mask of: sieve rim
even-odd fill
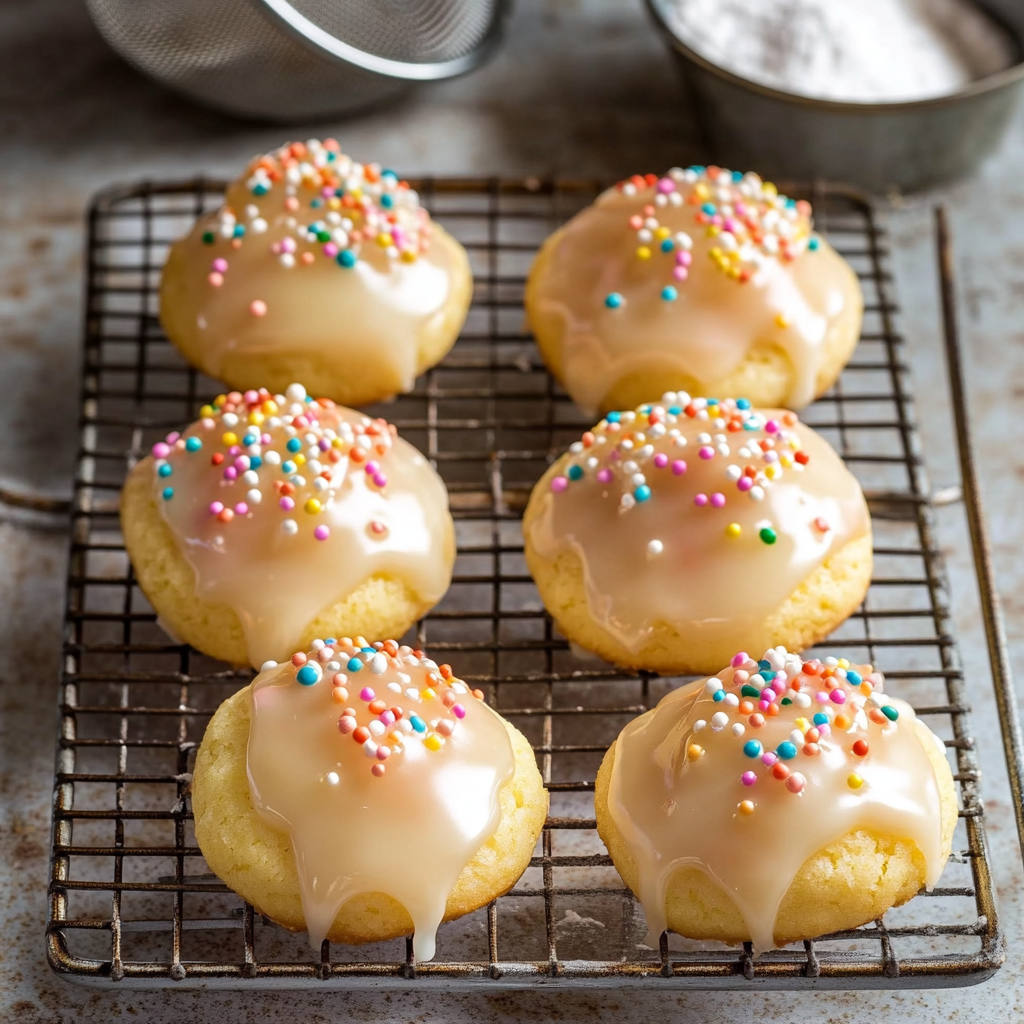
[[[294,38],[321,57],[350,64],[365,71],[408,81],[436,81],[455,77],[471,71],[487,60],[501,43],[513,6],[513,0],[495,0],[493,16],[484,35],[472,51],[452,60],[419,63],[395,60],[378,56],[344,42],[321,28],[297,10],[289,0],[257,0],[262,8]]]

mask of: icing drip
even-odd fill
[[[318,951],[343,904],[353,896],[379,892],[393,898],[407,910],[415,927],[414,953],[418,962],[433,958],[436,932],[460,873],[500,824],[499,792],[515,773],[513,753],[504,722],[467,686],[419,652],[391,641],[366,645],[362,638],[316,641],[309,652],[295,655],[291,662],[265,669],[253,683],[247,769],[254,807],[269,824],[289,832],[296,860],[302,904],[312,947]]]
[[[757,343],[775,345],[788,355],[794,380],[785,404],[798,409],[812,401],[829,327],[847,310],[858,283],[846,263],[813,233],[809,203],[790,200],[754,174],[744,176],[715,168],[672,169],[666,176],[636,176],[607,191],[560,230],[550,262],[534,282],[531,316],[554,324],[563,340],[563,380],[577,405],[594,414],[617,381],[646,368],[679,372],[709,387],[733,372]]]
[[[535,491],[525,529],[537,555],[551,562],[567,549],[575,552],[583,567],[589,611],[602,627],[632,652],[641,649],[657,622],[696,625],[705,633],[730,633],[763,622],[827,557],[870,530],[870,519],[860,486],[830,446],[789,411],[753,410],[746,400],[691,399],[687,394],[668,393],[658,404],[641,406],[636,412],[612,412],[573,446],[546,491]],[[606,542],[613,529],[616,543]]]
[[[449,275],[455,271],[455,256],[449,246],[431,246],[431,222],[415,191],[379,164],[362,165],[341,152],[335,140],[292,144],[253,161],[245,176],[229,188],[224,207],[199,221],[191,233],[176,244],[172,257],[179,265],[174,303],[195,310],[195,329],[209,357],[208,371],[218,377],[228,355],[275,356],[287,351],[332,360],[366,346],[385,351],[405,390],[414,385],[419,337],[431,321],[443,315],[450,290]]]
[[[445,486],[421,454],[395,434],[394,427],[323,400],[311,400],[300,385],[292,385],[285,396],[253,391],[220,396],[192,426],[154,446],[154,496],[180,550],[196,572],[196,593],[206,601],[226,603],[236,612],[244,630],[252,665],[283,657],[298,644],[306,627],[324,607],[344,598],[375,573],[406,580],[423,601],[439,601],[451,580],[450,520]]]
[[[607,807],[637,864],[640,893],[650,930],[647,942],[655,947],[666,926],[665,895],[673,872],[684,867],[699,868],[731,897],[743,916],[756,952],[774,947],[774,920],[785,895],[806,859],[858,828],[912,841],[925,857],[927,887],[935,885],[943,869],[941,807],[937,782],[924,743],[940,743],[905,702],[881,695],[882,677],[867,667],[834,660],[804,662],[778,647],[758,663],[741,653],[718,675],[681,687],[624,729],[617,740]]]

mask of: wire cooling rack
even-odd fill
[[[551,812],[530,867],[512,891],[482,910],[440,928],[436,960],[414,967],[407,939],[355,948],[324,943],[321,951],[263,918],[209,873],[195,842],[188,795],[192,758],[211,714],[223,699],[250,678],[167,638],[132,575],[119,530],[116,501],[126,471],[160,436],[192,419],[220,386],[185,366],[158,327],[156,288],[167,245],[220,199],[224,183],[207,181],[119,188],[101,194],[91,207],[81,443],[73,510],[55,793],[48,954],[54,970],[79,981],[157,986],[481,986],[870,988],[968,985],[990,977],[1002,961],[964,682],[953,637],[901,340],[895,329],[886,237],[867,201],[848,190],[818,188],[813,195],[818,226],[859,273],[867,308],[862,339],[840,382],[803,417],[833,442],[866,487],[875,520],[875,576],[863,607],[818,651],[875,663],[945,742],[958,785],[960,815],[951,859],[937,887],[864,927],[752,957],[750,948],[693,942],[667,933],[656,951],[643,946],[643,914],[615,871],[594,830],[593,780],[602,755],[627,720],[647,709],[679,681],[627,674],[575,654],[553,629],[525,568],[519,520],[531,487],[556,455],[588,425],[544,370],[523,320],[524,274],[541,239],[596,195],[597,184],[462,179],[417,181],[427,207],[468,248],[477,280],[472,312],[455,350],[407,395],[376,409],[431,458],[447,483],[457,524],[458,558],[451,592],[415,629],[415,642],[452,665],[530,738],[551,796]]]

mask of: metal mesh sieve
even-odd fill
[[[139,70],[198,101],[234,114],[286,121],[347,112],[397,94],[413,82],[447,78],[469,71],[484,61],[499,43],[511,0],[85,0],[97,27],[114,49]]]

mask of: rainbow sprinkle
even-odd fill
[[[369,644],[364,637],[315,639],[308,651],[295,653],[290,660],[296,684],[307,688],[328,681],[333,702],[343,706],[338,720],[339,736],[352,739],[371,763],[371,773],[378,778],[385,775],[387,761],[402,754],[410,743],[418,742],[431,752],[441,751],[466,715],[466,703],[469,699],[484,700],[482,690],[472,690],[453,675],[449,664],[437,665],[422,652],[390,640]],[[277,662],[266,662],[260,672],[277,668]],[[418,670],[422,683],[415,684],[411,674]]]
[[[782,783],[791,794],[801,794],[808,782],[805,772],[813,770],[814,758],[820,755],[824,744],[844,746],[853,766],[869,756],[872,743],[898,728],[899,712],[879,690],[885,679],[869,665],[853,667],[846,659],[803,660],[780,646],[768,651],[757,661],[744,652],[736,653],[727,669],[708,679],[692,713],[700,716],[702,703],[707,707],[706,716],[694,720],[690,736],[684,741],[689,761],[712,755],[695,739],[706,730],[715,733],[729,732],[751,764],[737,779],[737,784],[747,790],[760,784]],[[789,706],[800,712],[788,737],[769,751],[756,736],[750,736]],[[853,771],[846,780],[850,789],[859,790],[866,784],[862,775]],[[755,808],[738,806],[741,813],[750,814]]]
[[[338,495],[350,468],[361,467],[368,486],[382,491],[387,487],[386,462],[397,429],[382,419],[363,417],[355,422],[327,415],[340,408],[328,399],[312,399],[301,385],[291,384],[284,395],[273,396],[265,389],[225,393],[200,410],[201,419],[183,433],[173,432],[152,447],[157,481],[173,480],[182,460],[207,459],[211,490],[220,495],[208,504],[208,515],[225,525],[267,514],[264,498],[271,494],[281,519],[280,530],[287,537],[300,533],[299,519],[309,523],[312,534],[319,542],[330,539],[330,527],[321,520]],[[169,484],[161,489],[162,500],[171,500],[176,492]],[[382,535],[387,529],[377,522],[369,525],[373,535]],[[298,519],[291,514],[301,509]]]
[[[693,268],[693,234],[700,232],[714,241],[708,256],[718,270],[741,284],[750,281],[765,262],[773,260],[789,264],[805,251],[818,251],[821,241],[814,235],[810,204],[781,195],[775,186],[752,173],[744,174],[715,167],[694,166],[687,169],[674,168],[664,176],[636,175],[615,186],[622,195],[641,197],[644,206],[628,218],[636,260],[663,266],[671,280],[661,289],[661,300],[672,303],[679,298],[678,286],[688,280]],[[673,229],[663,222],[665,210],[693,206],[692,233]],[[614,292],[605,297],[605,306],[614,311],[626,304],[621,294]]]

